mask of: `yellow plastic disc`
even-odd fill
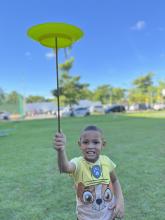
[[[75,26],[69,24],[63,23],[55,23],[51,22],[49,23],[45,23],[33,26],[32,27],[28,29],[27,33],[29,37],[36,41],[37,41],[42,45],[51,48],[55,48],[56,46],[55,40],[57,37],[57,47],[59,48],[63,48],[71,46],[72,44],[78,40],[84,35],[82,30],[79,28]]]

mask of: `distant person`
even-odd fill
[[[56,133],[54,141],[58,156],[58,165],[61,172],[68,173],[73,177],[75,183],[76,195],[77,206],[76,210],[78,220],[112,220],[116,218],[122,219],[124,215],[124,201],[122,192],[120,184],[114,170],[116,166],[107,156],[101,154],[101,150],[106,144],[102,131],[97,126],[92,125],[85,128],[80,135],[80,138],[78,142],[83,156],[76,157],[69,161],[67,157],[65,149],[66,145],[66,139],[64,133]]]

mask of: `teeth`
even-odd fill
[[[94,154],[96,153],[92,151],[88,151],[87,154]]]

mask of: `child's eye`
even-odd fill
[[[97,145],[98,144],[101,142],[97,141],[93,141],[93,144]]]
[[[84,144],[88,144],[90,142],[86,141],[81,142]]]

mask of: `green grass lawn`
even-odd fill
[[[0,137],[0,220],[75,220],[75,196],[72,179],[68,175],[59,173],[57,166],[57,160],[56,153],[53,149],[53,136],[57,128],[57,121],[53,119],[47,120],[40,120],[16,122],[0,122],[0,131],[8,131],[9,135]],[[103,153],[108,155],[117,165],[116,172],[120,180],[124,194],[126,207],[125,220],[164,220],[165,188],[164,189],[165,177],[165,113],[162,117],[162,113],[156,117],[151,114],[132,114],[114,115],[90,116],[83,118],[66,118],[62,119],[62,129],[65,133],[68,141],[67,147],[68,157],[71,158],[81,154],[77,145],[79,134],[83,127],[89,124],[94,124],[100,126],[104,131],[107,145],[103,151]]]

